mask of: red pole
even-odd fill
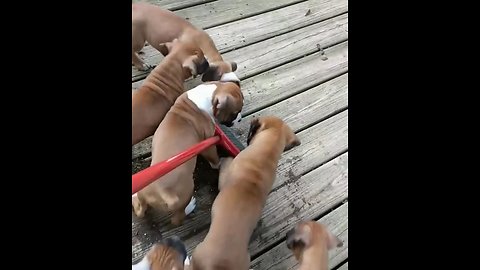
[[[222,136],[223,132],[220,132],[219,135],[205,140],[176,155],[169,159],[158,163],[132,175],[132,194],[134,194],[154,181],[164,175],[168,173],[174,169],[192,158],[202,151],[215,144],[222,140]]]

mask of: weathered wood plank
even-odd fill
[[[348,202],[343,204],[317,221],[327,226],[328,228],[333,234],[338,236],[344,243],[343,247],[335,248],[329,252],[329,270],[335,267],[348,257]],[[270,250],[260,256],[253,261],[252,260],[251,268],[255,270],[273,270],[298,269],[298,264],[291,251],[287,247],[284,240]]]
[[[348,25],[348,14],[344,14],[279,36],[277,36],[263,41],[240,49],[223,54],[225,59],[237,62],[238,66],[237,75],[242,78],[256,74],[314,52],[320,51],[319,48],[326,48],[344,41],[348,40],[348,32],[344,30]]]
[[[269,194],[261,219],[257,226],[249,246],[250,255],[254,257],[258,254],[266,249],[287,233],[298,221],[306,219],[312,219],[326,212],[336,205],[340,203],[348,198],[348,152],[344,154],[305,175],[298,178],[294,181]],[[184,240],[188,251],[190,252],[203,240],[209,229],[205,229],[192,237]]]
[[[261,74],[242,81],[242,89],[245,99],[242,115],[247,115],[275,103],[279,102],[288,97],[299,93],[311,87],[319,84],[348,71],[348,41],[347,41],[324,50],[324,55],[319,52],[289,63]],[[151,143],[151,137],[132,147],[132,158],[147,154]],[[323,56],[329,57],[325,61]]]
[[[281,185],[288,182],[293,182],[306,172],[310,171],[314,164],[322,164],[343,152],[347,150],[347,141],[346,126],[349,122],[344,111],[343,115],[330,118],[297,134],[302,141],[302,145],[296,148],[298,152],[288,151],[279,162],[282,171],[277,171],[277,177],[275,185]],[[192,237],[192,233],[196,233],[203,230],[203,235],[195,241],[189,247],[190,250],[195,247],[197,242],[203,238],[210,222],[210,208],[215,195],[208,197],[205,202],[202,198],[196,198],[203,200],[196,206],[200,208],[194,212],[186,221],[184,225],[176,228],[171,228],[165,220],[158,219],[152,222],[158,228],[162,228],[161,231],[165,237],[177,235],[183,239],[188,239]],[[143,240],[141,239],[132,244],[132,261],[135,262],[140,258],[152,243],[147,239]],[[318,145],[318,141],[336,141],[339,143],[327,143],[323,149],[328,155],[320,151],[312,150]],[[132,234],[140,228],[132,225]],[[336,126],[336,131],[331,128],[332,125]],[[209,190],[209,187],[204,188]]]
[[[338,270],[348,270],[348,260],[347,262],[342,265],[342,266],[337,269]]]
[[[348,41],[342,43],[329,48],[321,52],[312,54],[298,60],[260,74],[242,81],[242,89],[245,99],[245,104],[242,110],[242,115],[248,115],[262,108],[278,102],[288,97],[301,92],[305,90],[346,72],[348,69]]]
[[[176,14],[188,20],[194,25],[204,29],[252,16],[280,8],[290,4],[298,3],[305,0],[264,0],[260,1],[256,0],[238,0],[234,1],[228,0],[219,0],[217,1],[183,9],[176,12]]]
[[[268,115],[274,115],[282,119],[296,132],[313,123],[312,121],[318,121],[348,107],[348,72],[313,88],[261,110],[254,114],[244,117],[241,122],[231,128],[237,139],[244,143],[246,143],[250,122],[253,118]]]
[[[221,53],[229,50],[236,49],[276,36],[285,34],[312,24],[331,18],[348,11],[348,4],[346,0],[309,0],[309,1],[290,6],[256,16],[226,24],[205,30],[212,38]],[[144,48],[145,53],[143,57],[147,63],[154,65],[158,64],[163,58],[161,54],[150,46]],[[139,71],[132,67],[132,81],[136,81],[145,77],[149,73]],[[340,25],[343,31],[348,32],[348,25]],[[226,59],[235,60],[235,58],[226,57]],[[308,10],[310,10],[310,14],[305,16]]]
[[[172,11],[201,4],[215,1],[217,0],[132,0],[132,3],[141,2],[147,2],[161,7]]]

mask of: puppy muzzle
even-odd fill
[[[206,72],[209,67],[209,62],[205,59],[197,68],[197,72],[198,74],[202,74]]]
[[[294,239],[295,229],[293,229],[289,230],[286,234],[286,241],[287,247],[288,249],[292,249],[294,245]]]

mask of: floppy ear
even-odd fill
[[[210,65],[209,67],[204,74],[203,73],[202,80],[203,82],[212,81],[216,81],[220,80],[221,76],[220,73],[220,69],[218,65]]]
[[[249,145],[252,139],[259,130],[260,126],[261,128],[261,122],[260,124],[259,118],[255,118],[251,121],[250,125],[249,130],[247,137],[247,145]]]
[[[194,76],[198,75],[197,68],[197,66],[194,60],[198,56],[190,56],[192,57],[188,57],[184,62],[182,66],[183,68],[188,70],[192,76]]]
[[[228,95],[216,95],[214,99],[213,106],[213,108],[214,116],[217,117],[219,113],[219,110],[226,108],[231,101],[231,97]]]
[[[327,231],[327,249],[330,250],[336,247],[341,247],[343,246],[343,242],[336,236],[332,234],[328,229]]]
[[[233,72],[237,70],[237,63],[232,61],[230,61],[230,63],[232,71]]]
[[[159,44],[159,48],[158,48],[161,54],[165,56],[171,51],[173,44],[172,42],[165,42],[167,43],[163,43]]]

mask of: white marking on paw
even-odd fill
[[[191,213],[192,213],[196,206],[196,201],[195,197],[192,196],[190,203],[189,203],[185,209],[185,215],[187,215],[187,216]]]
[[[239,78],[237,76],[234,72],[227,72],[229,73],[224,73],[221,77],[220,81],[223,82],[230,82],[235,81],[240,82]]]

